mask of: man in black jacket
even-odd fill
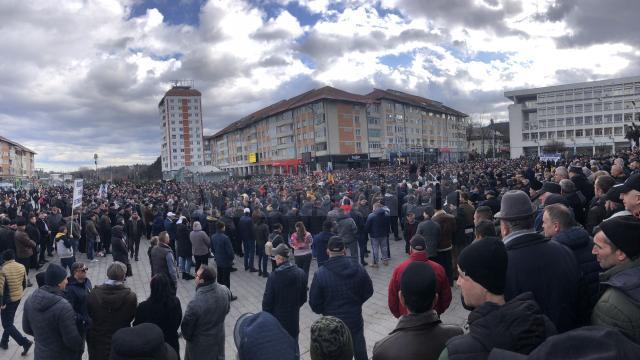
[[[41,243],[40,232],[36,225],[37,216],[33,213],[28,214],[28,220],[25,231],[29,236],[29,238],[35,242],[37,246]],[[31,259],[31,268],[34,268],[36,270],[40,269],[41,265],[38,262],[38,250],[37,252],[38,247],[36,247],[33,252]]]
[[[299,324],[299,309],[307,300],[307,295],[306,276],[304,271],[289,261],[289,247],[284,244],[279,244],[272,252],[278,267],[269,275],[265,289],[262,305],[262,310],[271,313],[298,344]]]
[[[521,294],[507,302],[505,298],[505,287],[508,281],[508,265],[511,261],[504,244],[498,239],[487,238],[470,244],[461,252],[458,263],[459,276],[457,282],[462,294],[464,305],[474,309],[468,316],[469,333],[455,337],[448,341],[439,359],[486,359],[491,349],[496,348],[512,351],[525,355],[531,352],[549,336],[555,335],[556,330],[553,324],[543,313],[530,292]]]
[[[144,224],[137,212],[134,212],[131,218],[127,223],[125,232],[127,237],[128,249],[131,258],[135,257],[135,261],[139,260],[138,256],[139,250],[140,240],[145,230]]]
[[[503,196],[501,204],[501,211],[494,216],[500,220],[501,234],[508,253],[509,260],[505,293],[505,299],[509,301],[526,292],[532,292],[535,299],[544,313],[550,318],[560,332],[571,330],[575,326],[577,306],[578,276],[578,265],[570,250],[556,242],[551,241],[533,230],[534,216],[538,210],[532,204],[527,194],[519,190],[510,190]]]

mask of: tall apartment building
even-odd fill
[[[229,125],[210,138],[212,165],[241,175],[259,173],[275,174],[294,173],[303,169],[312,170],[346,167],[366,167],[372,162],[409,160],[453,161],[463,158],[467,153],[465,132],[467,115],[435,101],[394,90],[375,89],[367,95],[355,94],[327,86],[309,91],[287,100],[283,100],[253,113]]]
[[[159,114],[161,119],[162,134],[163,138],[161,150],[161,158],[163,178],[170,179],[174,177],[180,169],[190,170],[205,165],[205,161],[203,149],[203,131],[201,93],[193,87],[193,81],[176,81],[171,89],[167,91],[158,105]]]
[[[522,155],[537,155],[545,152],[545,146],[551,142],[562,142],[570,153],[587,154],[609,154],[621,148],[628,148],[630,143],[625,137],[625,127],[640,120],[640,76],[570,84],[505,92],[504,96],[514,102],[509,107],[511,157],[516,158]]]
[[[18,143],[1,136],[0,137],[0,178],[4,178],[8,179],[15,178],[29,178],[33,176],[34,166],[34,158],[35,152]]]

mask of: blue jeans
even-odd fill
[[[256,253],[258,257],[258,270],[263,273],[267,273],[267,269],[268,257],[266,256],[264,246],[257,246],[256,249]]]
[[[190,256],[189,258],[179,257],[178,260],[178,267],[181,273],[190,273],[191,269],[193,265],[192,259]]]
[[[244,260],[244,266],[245,270],[252,269],[254,269],[254,259],[256,251],[256,247],[255,240],[243,240]]]
[[[383,261],[389,259],[388,255],[388,237],[383,237],[379,238],[371,237],[371,244],[373,256],[373,260],[374,264],[377,264],[380,257]]]
[[[13,338],[18,344],[19,346],[23,346],[27,344],[29,340],[21,334],[14,324],[14,320],[16,312],[20,302],[20,300],[16,301],[7,303],[5,308],[0,311],[0,315],[2,326],[4,330],[2,336],[1,342],[6,345],[9,341],[9,337]]]
[[[92,239],[87,239],[86,241],[87,253],[87,257],[89,260],[93,260],[94,258],[94,240]]]
[[[75,257],[64,258],[60,258],[61,264],[62,267],[66,269],[67,268],[68,268],[70,273],[71,273],[71,266],[76,262]]]
[[[363,327],[359,329],[351,332],[353,344],[354,356],[354,360],[368,360],[367,352],[366,343],[363,331]]]

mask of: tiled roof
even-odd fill
[[[311,90],[289,99],[279,101],[244,117],[230,124],[212,136],[217,137],[245,127],[268,117],[324,99],[352,102],[366,104],[376,102],[383,98],[405,103],[430,110],[442,112],[459,116],[466,117],[469,116],[446,106],[436,101],[409,94],[394,90],[383,90],[377,89],[366,95],[360,95],[351,93],[335,88],[328,86]]]
[[[34,154],[38,154],[36,152],[14,141],[8,139],[2,136],[0,136],[0,142],[6,142],[20,149],[21,150],[29,152]]]

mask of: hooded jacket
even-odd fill
[[[63,296],[63,292],[57,288],[45,285],[41,288],[35,290],[33,294],[25,301],[22,321],[22,328],[26,333],[35,337],[35,359],[48,360],[71,359],[77,357],[83,348],[83,341],[76,326],[76,316],[71,305]]]
[[[592,324],[617,328],[635,342],[640,344],[640,258],[623,265],[619,265],[609,269],[600,275],[601,287],[603,293],[594,308],[592,316]]]
[[[87,341],[90,359],[95,360],[109,359],[111,344],[111,337],[119,328],[129,327],[135,315],[137,304],[137,298],[135,293],[130,289],[122,284],[107,284],[96,286],[87,298],[87,304],[89,316],[92,320],[92,325],[88,332]]]
[[[315,273],[309,293],[309,305],[315,313],[327,316],[334,316],[342,320],[352,332],[363,329],[362,306],[373,294],[373,288],[371,278],[361,265],[351,257],[341,256],[334,256],[327,261]]]
[[[357,240],[356,236],[358,231],[357,226],[354,220],[347,214],[340,214],[336,219],[337,226],[336,229],[339,237],[341,237],[345,244],[352,244]]]
[[[533,293],[523,293],[503,305],[488,302],[473,310],[468,316],[469,333],[453,338],[447,342],[446,349],[439,359],[461,360],[466,359],[486,359],[493,348],[508,350],[523,354],[529,354],[548,337],[556,334],[556,329],[552,322],[544,315],[533,297]]]
[[[57,253],[60,258],[70,258],[74,256],[72,245],[67,235],[63,233],[57,233],[55,237],[56,249]]]
[[[593,242],[586,230],[580,227],[572,227],[555,235],[552,240],[556,241],[570,249],[573,253],[577,262],[579,274],[579,280],[578,289],[579,293],[578,300],[578,311],[577,315],[578,319],[578,325],[585,325],[589,324],[591,310],[595,304],[598,298],[599,274],[602,270],[595,257],[591,252],[593,247]]]

